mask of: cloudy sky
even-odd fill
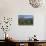
[[[19,15],[18,18],[28,18],[26,19],[30,18],[34,18],[33,17],[32,15]]]

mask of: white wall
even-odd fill
[[[46,39],[46,15],[44,21],[45,21],[44,26],[45,27],[44,30],[44,39]]]
[[[1,17],[5,16],[8,17],[6,16],[10,17],[14,17],[13,18],[12,26],[9,32],[10,34],[18,40],[26,40],[30,37],[31,37],[35,34],[36,34],[38,39],[40,40],[44,40],[45,39],[44,34],[44,30],[45,28],[44,29],[45,25],[44,27],[45,23],[44,19],[45,21],[45,16],[43,15],[46,15],[45,11],[46,13],[46,8],[42,7],[38,8],[35,8],[31,7],[28,0],[0,0],[0,15]],[[23,15],[27,14],[31,15],[32,14],[34,18],[34,25],[30,26],[19,26],[18,23],[18,15],[20,15],[21,14],[25,14]],[[2,39],[2,35],[1,38],[0,39]]]

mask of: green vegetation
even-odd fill
[[[33,19],[19,19],[18,22],[19,25],[33,25]]]

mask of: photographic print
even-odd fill
[[[18,18],[18,24],[21,25],[33,25],[33,16],[31,15],[19,15]]]

